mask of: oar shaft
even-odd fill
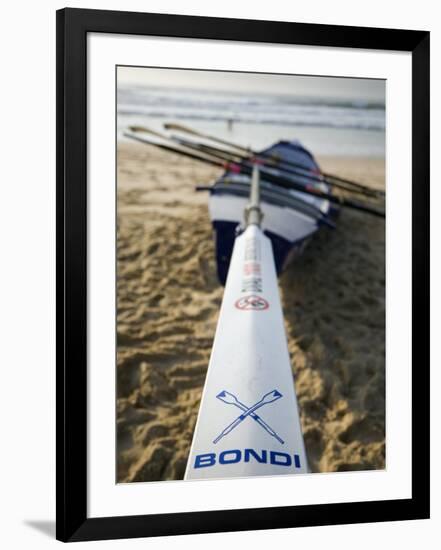
[[[292,163],[282,160],[277,160],[272,155],[268,155],[264,153],[259,153],[247,148],[241,148],[247,155],[237,153],[201,143],[197,143],[176,137],[172,135],[170,139],[177,139],[181,143],[191,147],[196,147],[202,151],[215,155],[234,162],[254,161],[258,161],[262,162],[286,172],[297,175],[318,182],[324,182],[323,177],[316,175],[300,164],[296,165],[297,169],[291,169],[287,166]],[[206,135],[189,129],[183,126],[170,124],[164,125],[166,129],[179,129],[205,139],[209,139],[213,141],[220,141],[229,147],[234,146],[229,142],[224,142],[215,137]],[[240,147],[235,144],[234,147]]]
[[[289,189],[294,189],[300,192],[320,198],[345,207],[361,211],[383,218],[385,217],[385,213],[373,206],[365,203],[360,203],[356,201],[342,197],[336,196],[311,186],[306,186],[297,183],[290,178],[267,173],[262,169],[262,177],[266,180],[270,182]]]
[[[373,206],[333,195],[311,186],[306,186],[302,183],[298,183],[293,177],[284,176],[273,174],[262,168],[261,173],[262,178],[271,183],[278,185],[287,189],[291,189],[320,199],[327,200],[336,204],[384,218],[384,213]],[[252,167],[248,164],[238,164],[221,161],[207,155],[199,154],[167,145],[162,143],[153,142],[147,139],[139,137],[136,134],[124,133],[125,136],[143,143],[156,146],[161,149],[187,157],[208,164],[236,172],[245,174],[250,176],[252,172]]]
[[[374,198],[378,198],[380,192],[374,189],[353,187],[349,181],[342,182],[326,180],[326,176],[323,172],[319,175],[314,174],[309,170],[305,168],[299,168],[291,168],[283,161],[276,161],[271,157],[266,157],[260,153],[256,153],[252,156],[240,155],[236,153],[204,144],[182,139],[172,135],[171,139],[191,148],[194,148],[230,162],[259,162],[287,173],[298,176],[303,179],[319,183],[325,183],[337,188],[353,193]]]
[[[252,150],[250,149],[220,138],[206,134],[183,125],[171,123],[164,124],[164,128],[168,130],[175,130],[184,132],[216,142],[229,147],[233,147],[237,149],[241,150],[249,154],[253,154]]]
[[[130,133],[124,132],[124,136],[134,140],[145,144],[154,146],[160,149],[189,158],[208,164],[222,168],[226,168],[226,163],[222,162],[184,150],[179,149],[162,143],[158,143],[138,136]]]
[[[357,202],[353,200],[336,196],[311,186],[307,186],[297,183],[291,178],[269,173],[267,170],[262,169],[261,172],[262,178],[272,183],[288,189],[293,189],[306,194],[314,196],[317,198],[324,199],[336,204],[368,213],[380,217],[384,218],[386,214],[373,206],[366,204]],[[250,174],[250,167],[241,164],[243,173]]]
[[[271,159],[277,166],[281,165],[290,166],[302,170],[306,170],[304,166],[299,163],[278,158],[277,156],[271,153],[263,152],[257,152],[249,148],[233,142],[221,139],[215,136],[208,135],[183,125],[170,123],[163,126],[167,129],[171,129],[180,131],[204,138],[241,151],[249,155]],[[368,194],[374,194],[377,196],[384,196],[384,192],[382,190],[374,189],[354,181],[329,173],[322,173],[322,176],[326,179],[332,179],[335,183],[329,182],[338,187],[337,181],[352,187],[352,189],[364,190]]]
[[[250,196],[250,200],[248,205],[245,211],[245,220],[246,226],[253,224],[260,226],[263,216],[260,205],[260,179],[259,168],[255,164],[252,169],[251,182]]]
[[[230,162],[242,162],[250,159],[250,157],[246,157],[232,153],[231,151],[224,150],[216,147],[208,146],[208,145],[176,137],[173,134],[170,138],[177,141],[183,145],[188,147],[197,149],[210,155],[218,157]]]
[[[247,164],[251,161],[255,162],[261,160],[261,157],[257,156],[253,158],[246,156],[236,155],[228,151],[183,139],[173,135],[169,136],[148,128],[141,126],[131,126],[130,130],[134,132],[141,132],[148,133],[165,140],[173,141],[187,149],[195,150],[201,153],[205,156],[213,157],[225,162]],[[301,171],[288,168],[281,169],[289,176],[293,177],[297,176],[301,178],[300,182],[304,188],[304,180],[310,180],[322,183],[324,179],[308,172],[304,167]],[[357,190],[354,192],[368,196],[375,196],[377,194],[363,190]],[[344,184],[335,184],[336,187],[340,187],[346,190],[353,192],[349,187]],[[370,213],[372,211],[366,210]]]
[[[332,180],[329,182],[333,185],[344,188],[351,187],[355,190],[357,189],[365,193],[374,195],[378,197],[385,196],[385,192],[382,190],[368,187],[348,179],[325,172],[322,172],[322,175],[328,180]],[[342,184],[348,187],[342,187],[341,183]]]

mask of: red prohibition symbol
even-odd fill
[[[246,296],[241,298],[235,302],[235,308],[242,310],[265,310],[269,308],[269,303],[262,297],[255,295]]]

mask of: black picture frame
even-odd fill
[[[57,318],[57,417],[56,432],[57,474],[56,537],[62,541],[77,541],[310,526],[429,518],[429,39],[429,32],[423,31],[349,27],[295,23],[77,9],[65,9],[57,12],[57,153]],[[86,39],[89,32],[241,41],[403,51],[412,53],[412,310],[412,495],[411,499],[235,510],[96,518],[87,518],[87,213]]]

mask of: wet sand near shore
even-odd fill
[[[194,192],[195,185],[208,183],[222,172],[217,169],[144,145],[120,142],[118,146],[117,225],[117,482],[173,480],[183,477],[197,415],[223,292],[217,280],[212,232],[207,206],[207,194]],[[309,463],[312,472],[382,469],[385,465],[385,227],[383,220],[345,209],[340,215],[335,231],[324,228],[314,236],[303,255],[286,269],[279,280],[289,347]],[[384,159],[365,158],[324,157],[317,159],[323,170],[383,188],[385,175]]]

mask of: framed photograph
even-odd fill
[[[67,9],[57,11],[57,537],[62,542],[429,518],[429,33],[424,31],[380,29],[138,13]]]

